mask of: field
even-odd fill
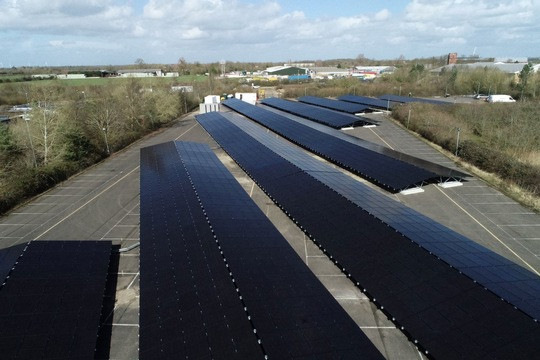
[[[540,108],[536,102],[519,102],[511,104],[489,104],[485,103],[470,105],[437,106],[420,104],[413,104],[409,106],[399,106],[393,109],[393,116],[403,125],[458,156],[463,160],[489,173],[494,174],[499,178],[499,185],[508,191],[516,185],[522,193],[522,200],[535,209],[539,210],[540,186],[540,120]]]

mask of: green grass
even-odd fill
[[[129,81],[129,78],[96,78],[74,79],[68,79],[37,80],[22,82],[13,82],[16,79],[22,79],[24,76],[16,75],[11,75],[9,76],[0,76],[0,79],[10,79],[11,82],[4,82],[0,83],[0,89],[4,86],[12,84],[21,84],[25,83],[40,86],[47,86],[57,84],[64,86],[80,87],[83,86],[97,86],[113,84],[119,84],[123,82]],[[164,84],[183,84],[200,83],[208,80],[208,77],[204,75],[186,75],[172,78],[165,77],[161,78],[156,77],[148,78],[135,78],[143,84],[150,85],[154,83]]]

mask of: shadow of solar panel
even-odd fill
[[[257,107],[236,99],[230,99],[223,102],[224,105],[238,112],[268,128],[296,144],[307,149],[331,162],[344,168],[389,191],[397,192],[407,188],[440,178],[440,175],[411,164],[406,163],[383,154],[364,148],[314,129],[267,110]]]
[[[336,100],[331,99],[312,96],[304,96],[297,98],[299,102],[305,103],[321,107],[343,112],[351,114],[355,114],[364,112],[369,109],[367,106]]]
[[[306,298],[298,297],[294,305],[301,307],[313,302],[321,302],[324,306],[316,311],[331,311],[333,320],[315,333],[331,345],[323,350],[337,358],[346,357],[347,352],[335,348],[335,332],[339,329],[347,344],[346,350],[372,358],[380,358],[380,354],[312,274],[208,147],[194,143],[167,143],[141,150],[141,266],[140,359],[154,358],[157,353],[166,358],[190,356],[226,359],[262,358],[266,354],[271,358],[290,358],[293,350],[305,357],[316,356],[313,344],[303,338],[301,345],[291,341],[299,335],[299,324],[316,325],[290,312],[280,304],[292,297],[291,292],[300,293]],[[166,213],[162,211],[165,203],[174,204]],[[275,318],[286,318],[289,323],[281,323]],[[267,304],[276,304],[271,313]]]
[[[95,349],[104,290],[111,250],[111,243],[106,241],[34,241],[29,243],[0,292],[0,353],[2,358],[63,359],[93,359]],[[69,269],[65,273],[59,269]]]
[[[198,120],[224,149],[295,222],[302,226],[311,238],[329,255],[336,260],[338,265],[382,308],[411,339],[418,341],[420,346],[435,358],[523,358],[534,357],[540,349],[540,343],[534,339],[540,335],[540,326],[532,318],[499,297],[421,247],[430,242],[416,239],[413,230],[407,230],[407,237],[397,232],[385,223],[338,194],[334,190],[313,178],[316,172],[308,174],[295,166],[269,149],[269,143],[262,144],[217,114],[211,116],[203,115],[197,116]],[[260,162],[281,162],[282,176],[274,173],[270,178],[264,173],[253,171]],[[514,265],[517,277],[534,276],[534,282],[538,285],[538,277]],[[393,213],[400,213],[406,216],[416,214],[398,205]],[[394,225],[407,218],[395,216],[390,222]],[[391,204],[383,205],[380,214],[386,210],[393,210]],[[464,248],[478,249],[464,240]],[[238,144],[249,144],[249,154]],[[504,259],[494,256],[490,261],[498,260],[500,264],[504,264]],[[433,243],[437,242],[437,235],[429,237]],[[442,231],[443,227],[427,224]],[[485,274],[494,269],[486,268]],[[376,200],[370,206],[375,207]],[[414,220],[407,222],[414,225]]]
[[[382,100],[388,101],[396,103],[405,103],[418,102],[431,104],[438,105],[450,105],[451,103],[443,101],[427,99],[411,97],[399,96],[397,95],[388,94],[378,97]]]
[[[345,95],[337,98],[338,100],[343,101],[355,103],[367,106],[371,108],[379,109],[384,110],[388,110],[391,108],[389,100],[387,101],[375,98],[361,96],[349,95]]]
[[[262,100],[262,104],[273,107],[310,120],[338,129],[349,127],[362,126],[368,124],[372,126],[373,122],[366,118],[360,118],[356,116],[333,111],[328,109],[297,102],[285,100],[277,98],[269,98]]]

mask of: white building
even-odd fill
[[[159,69],[125,69],[123,70],[118,70],[117,72],[119,76],[124,77],[161,77],[165,76],[163,70]]]

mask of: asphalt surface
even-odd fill
[[[220,148],[196,122],[192,113],[171,127],[149,136],[16,209],[0,219],[0,249],[35,240],[111,240],[116,245],[125,248],[139,241],[139,148],[172,140],[207,142],[252,198],[282,233],[300,256],[373,342],[387,359],[405,359],[423,358],[414,346],[333,264],[272,202]],[[443,189],[435,185],[424,186],[424,193],[409,195],[388,195],[425,214],[532,271],[540,271],[540,217],[472,176],[460,187]],[[110,340],[98,345],[97,358],[124,359],[136,359],[138,350],[139,251],[135,249],[119,256],[118,268],[111,274],[114,303],[104,316],[105,321],[102,329],[110,333]],[[375,128],[357,128],[346,133],[447,166],[455,166],[453,162],[417,138],[379,114],[369,115],[381,124]]]

